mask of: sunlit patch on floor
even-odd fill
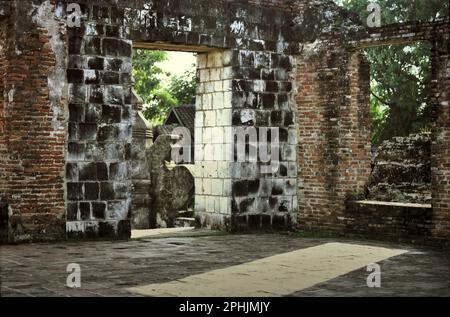
[[[407,252],[403,250],[353,244],[333,243],[329,243],[321,245],[281,254],[242,264],[187,277],[182,279],[165,283],[153,284],[127,289],[132,292],[148,296],[217,297],[245,297],[284,296],[292,293],[332,279],[363,267]],[[363,279],[361,283],[367,283]]]
[[[132,230],[132,233],[131,238],[134,239],[163,235],[175,233],[187,232],[194,231],[194,227],[181,227],[179,228],[163,228],[159,229],[139,230]]]

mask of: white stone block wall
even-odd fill
[[[232,190],[231,171],[233,162],[232,151],[233,147],[232,126],[232,68],[229,66],[231,62],[231,51],[218,51],[198,55],[198,74],[199,82],[197,91],[195,127],[195,207],[196,213],[209,213],[218,215],[231,216],[231,194]]]

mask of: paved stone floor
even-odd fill
[[[288,296],[450,296],[450,252],[406,245],[349,240],[304,238],[293,235],[266,234],[233,235],[211,234],[197,234],[184,236],[145,238],[124,242],[79,242],[0,246],[0,258],[1,296],[139,296],[125,290],[129,288],[156,283],[165,283],[182,279],[194,275],[226,268],[285,253],[334,242],[338,242],[407,250],[408,252],[379,262],[382,272],[381,288],[368,288],[366,284],[367,272],[362,268],[293,293]],[[81,267],[82,288],[78,289],[70,289],[65,286],[67,275],[66,268],[69,263],[78,263]]]

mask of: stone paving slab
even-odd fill
[[[185,237],[147,238],[122,242],[78,242],[0,246],[0,296],[140,296],[129,292],[125,289],[143,285],[175,281],[194,275],[238,265],[284,253],[291,252],[332,242],[342,242],[408,250],[410,252],[380,262],[382,269],[382,287],[378,289],[371,289],[366,286],[367,273],[365,269],[360,269],[292,294],[289,296],[344,296],[348,295],[365,296],[377,295],[390,296],[400,295],[413,296],[431,295],[438,296],[450,296],[450,255],[448,251],[433,250],[401,245],[332,239],[319,239],[303,238],[293,235],[269,234],[240,234]],[[68,263],[78,263],[81,267],[82,288],[78,289],[66,288],[67,268]]]

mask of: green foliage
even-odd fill
[[[154,99],[153,91],[159,88],[161,81],[158,76],[164,73],[160,68],[155,65],[158,63],[167,60],[167,53],[160,51],[153,51],[136,49],[133,53],[133,68],[132,73],[135,84],[134,83],[134,88],[137,93],[143,100],[145,104],[150,104]]]
[[[377,99],[372,97],[371,102],[370,108],[372,119],[372,123],[371,140],[372,144],[378,144],[382,140],[381,135],[383,132],[388,112],[386,107]]]
[[[177,106],[178,104],[177,100],[173,97],[169,91],[162,89],[158,89],[153,91],[152,92],[152,97],[153,99],[151,103],[147,103],[143,109],[143,113],[146,119],[147,119],[154,124],[162,124],[166,117],[168,113],[171,108]]]
[[[429,21],[442,19],[448,16],[448,0],[375,0],[371,1],[367,0],[341,0],[339,1],[345,7],[355,12],[359,13],[362,21],[365,22],[369,13],[367,10],[367,5],[371,2],[375,2],[379,4],[381,8],[382,20],[382,25],[411,21]]]
[[[170,76],[170,73],[166,73],[156,65],[168,59],[168,55],[166,52],[158,51],[142,50],[138,49],[133,52],[133,78],[135,82],[134,89],[144,102],[144,108],[143,113],[146,118],[154,124],[161,124],[166,117],[170,109],[176,106],[195,103],[196,78],[194,70],[187,72],[182,76],[175,76],[171,77],[167,88],[163,80],[163,76]]]
[[[430,44],[420,42],[409,45],[404,45],[377,47],[364,50],[370,63],[371,69],[371,110],[373,118],[372,137],[372,142],[376,145],[387,139],[396,136],[403,136],[423,130],[429,130],[431,119],[431,87]],[[381,7],[382,25],[410,21],[429,21],[443,19],[448,13],[448,0],[377,0]],[[347,8],[360,14],[361,20],[365,22],[368,15],[367,7],[369,0],[342,0],[341,3]]]
[[[173,96],[177,101],[179,105],[190,105],[195,103],[195,99],[197,83],[196,79],[195,70],[195,65],[193,65],[193,69],[185,72],[182,76],[176,76],[172,77],[170,82],[169,89]]]
[[[371,100],[371,106],[374,122],[372,133],[372,142],[377,144],[394,136],[405,136],[419,131],[431,122],[431,88],[430,47],[425,43],[416,43],[408,46],[397,46],[377,47],[366,50],[366,55],[371,65],[371,89],[372,93]]]

